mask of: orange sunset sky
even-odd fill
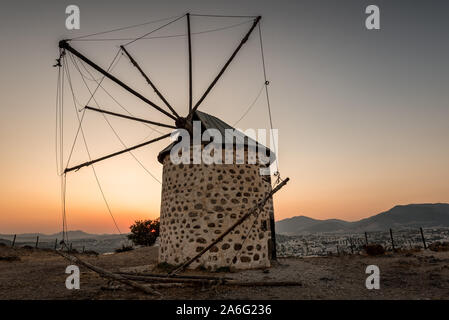
[[[449,52],[447,4],[436,1],[431,7],[421,3],[404,9],[400,1],[380,3],[382,10],[381,31],[367,31],[364,27],[364,1],[275,1],[145,1],[101,1],[78,1],[81,11],[81,30],[69,31],[64,28],[66,2],[34,1],[9,2],[0,12],[0,82],[1,98],[0,121],[0,233],[57,232],[61,230],[60,178],[57,174],[55,138],[55,102],[57,69],[51,67],[58,55],[58,40],[182,14],[186,12],[246,15],[261,14],[264,44],[274,125],[279,131],[279,162],[281,175],[292,180],[275,198],[275,220],[300,215],[321,219],[333,218],[356,220],[384,211],[398,204],[449,202],[449,66],[447,59]],[[128,153],[95,165],[105,195],[122,232],[128,232],[130,224],[137,219],[159,217],[161,187]],[[257,95],[263,83],[258,35],[256,31],[251,37],[199,110],[212,114],[231,124],[238,120]],[[137,41],[128,48],[179,113],[186,115],[188,96],[187,41],[185,36]],[[192,32],[198,32],[240,24],[232,28],[193,36],[194,100],[199,98],[250,26],[250,20],[192,17]],[[67,216],[69,229],[97,233],[117,233],[100,193],[91,168],[87,167],[67,175]],[[83,125],[92,157],[96,158],[123,148],[100,114],[86,113]],[[154,110],[106,79],[103,86],[136,116],[171,124],[168,118]],[[123,40],[101,42],[73,41],[71,45],[103,67],[107,67]],[[140,123],[109,117],[110,122],[128,147],[159,135]],[[112,70],[115,75],[161,106],[160,100],[124,56]],[[69,90],[66,85],[64,112],[64,158],[66,162],[77,128],[77,121]],[[157,153],[170,142],[165,140],[135,151],[135,155],[160,181],[163,167],[156,160]],[[244,128],[269,128],[266,103],[263,94],[237,127]],[[90,99],[79,74],[69,62],[70,71],[80,108]],[[122,38],[141,35],[163,24],[164,22],[103,36]],[[78,138],[70,164],[74,165],[88,160],[82,141]],[[104,109],[120,112],[120,107],[101,90],[95,97]],[[156,34],[161,36],[185,33],[185,19]],[[100,78],[99,74],[91,70],[94,79]],[[95,81],[87,80],[93,89]],[[170,129],[158,128],[166,134]]]

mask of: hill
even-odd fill
[[[81,250],[83,247],[87,250],[92,250],[101,253],[112,252],[116,249],[121,247],[124,244],[128,244],[128,240],[126,239],[126,235],[112,234],[91,234],[79,230],[75,231],[71,231],[67,232],[69,241],[75,249]],[[39,248],[54,248],[56,238],[58,241],[62,240],[62,233],[49,234],[33,233],[17,234],[15,246],[20,247],[27,245],[34,247],[35,245],[37,236],[39,236]],[[0,243],[10,246],[14,237],[14,234],[0,234]]]
[[[420,204],[398,205],[389,210],[361,220],[353,222],[335,219],[321,220],[314,219],[304,216],[297,216],[276,222],[276,232],[280,234],[292,235],[306,233],[333,232],[352,232],[375,231],[384,231],[390,228],[399,229],[425,227],[449,227],[449,204],[443,203],[435,204]]]

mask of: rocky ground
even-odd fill
[[[267,270],[252,270],[222,273],[211,273],[215,276],[226,276],[245,281],[271,281],[284,280],[301,282],[301,286],[287,287],[245,287],[222,285],[204,288],[168,288],[158,289],[164,299],[449,299],[449,252],[435,252],[427,250],[416,252],[389,253],[378,257],[372,257],[361,255],[303,258],[283,258],[274,266]],[[81,290],[67,290],[65,286],[65,268],[71,263],[52,251],[43,249],[39,250],[0,246],[0,299],[152,299],[156,298],[123,285],[112,284],[94,272],[81,266]],[[157,267],[157,247],[149,247],[126,252],[108,255],[78,255],[82,260],[111,271],[129,271],[133,270],[159,272],[164,272]],[[365,288],[366,267],[373,264],[380,268],[380,290],[369,290]],[[189,274],[212,274],[202,271],[188,271]]]

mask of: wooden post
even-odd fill
[[[58,249],[57,248],[57,238],[55,239],[54,250]]]
[[[12,247],[16,246],[15,245],[16,238],[16,234],[15,233],[12,243]]]
[[[339,248],[338,244],[336,247],[337,251],[337,255],[340,255]]]
[[[393,234],[391,227],[390,229],[390,235],[392,247],[393,251],[395,251],[395,248]]]
[[[367,232],[363,233],[365,234],[365,243],[367,247],[368,245],[368,239]]]
[[[427,249],[427,247],[423,231],[423,229],[424,228],[420,227],[420,231],[422,240],[424,247],[424,249]]]
[[[39,240],[39,236],[37,236],[35,246],[35,248],[38,248]]]
[[[172,275],[177,273],[183,270],[192,263],[200,257],[218,243],[223,240],[224,237],[231,232],[238,226],[240,225],[247,219],[254,214],[259,210],[263,210],[264,206],[268,200],[270,198],[278,191],[284,186],[286,185],[290,178],[287,178],[269,192],[267,196],[259,202],[256,206],[252,208],[245,214],[240,218],[230,227],[219,236],[201,251],[196,255],[168,274]]]
[[[352,239],[350,236],[349,240],[351,252],[351,254],[354,254],[354,251]]]
[[[72,250],[72,243],[70,243],[69,250],[70,253]]]

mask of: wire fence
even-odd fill
[[[124,240],[121,235],[108,235],[90,238],[75,238],[63,241],[62,235],[58,238],[39,235],[20,235],[0,235],[0,246],[4,246],[14,248],[54,250],[59,250],[63,249],[81,253],[87,252],[108,253],[129,245],[129,240]]]
[[[387,251],[393,251],[416,250],[427,249],[432,243],[439,242],[449,242],[449,228],[414,228],[412,229],[391,229],[383,231],[351,233],[322,233],[298,235],[293,236],[277,235],[277,251],[278,257],[294,257],[323,256],[349,254],[359,254],[365,252],[365,245],[381,245]]]

